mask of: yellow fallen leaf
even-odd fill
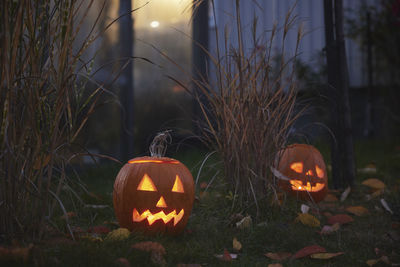
[[[372,266],[376,264],[381,260],[379,259],[369,259],[371,260],[367,260],[366,263],[368,266]]]
[[[119,228],[109,232],[106,237],[105,240],[110,241],[119,241],[124,240],[128,238],[130,234],[130,232],[128,229],[124,228]]]
[[[320,226],[320,222],[317,218],[310,214],[306,213],[302,213],[298,215],[298,216],[295,220],[297,223],[299,220],[302,224],[307,225],[313,227],[318,227]]]
[[[270,252],[265,254],[263,254],[267,257],[273,260],[277,260],[280,261],[290,258],[292,255],[292,253],[286,252],[278,252],[272,253],[274,252]]]
[[[368,179],[363,181],[362,184],[371,188],[376,189],[383,189],[385,188],[385,184],[380,180],[375,178],[370,178]]]
[[[344,254],[344,252],[338,252],[336,253],[321,253],[311,254],[310,257],[314,259],[330,259],[337,256]]]
[[[236,237],[234,237],[233,240],[233,250],[238,251],[240,251],[242,247],[242,244],[238,241]]]
[[[365,207],[361,206],[350,206],[345,209],[346,211],[351,213],[357,216],[363,216],[369,214],[369,212]]]

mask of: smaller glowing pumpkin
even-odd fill
[[[321,154],[316,148],[310,145],[302,144],[293,144],[278,153],[277,171],[287,179],[280,179],[278,183],[279,186],[286,191],[302,199],[307,200],[311,199],[317,202],[321,201],[327,193],[328,185],[328,181],[325,163]]]

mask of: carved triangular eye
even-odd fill
[[[319,167],[317,164],[315,167],[317,175],[319,178],[323,178],[325,174],[324,175],[324,171],[320,168]]]
[[[145,173],[137,188],[137,190],[144,191],[157,191],[157,190],[153,182],[150,177],[146,174]]]
[[[290,167],[293,170],[298,173],[302,173],[303,171],[303,163],[301,162],[295,162],[291,164]]]
[[[184,193],[184,190],[183,185],[178,175],[176,175],[176,177],[172,190],[172,192]]]

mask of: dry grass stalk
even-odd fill
[[[66,212],[60,197],[64,187],[68,188],[69,179],[65,170],[70,158],[75,155],[72,151],[72,144],[93,111],[100,93],[104,91],[102,85],[85,94],[85,84],[78,86],[78,75],[87,78],[79,80],[83,83],[89,81],[90,63],[84,62],[81,57],[85,50],[99,35],[94,32],[95,24],[83,42],[77,43],[77,36],[88,12],[94,1],[75,0],[65,1],[39,0],[25,0],[17,1],[5,0],[0,2],[1,17],[0,26],[0,40],[1,44],[0,55],[1,64],[0,75],[1,80],[0,99],[0,144],[1,148],[0,163],[0,239],[39,239],[43,236],[46,225],[46,218],[50,218],[57,203],[65,213]]]
[[[295,61],[298,47],[302,34],[302,28],[299,26],[296,49],[292,58],[285,60],[285,46],[287,33],[297,20],[292,7],[288,12],[283,26],[282,43],[278,64],[274,65],[275,59],[271,51],[272,45],[276,38],[277,26],[274,26],[267,41],[261,42],[262,38],[257,38],[256,33],[256,19],[255,19],[252,33],[254,46],[251,52],[244,52],[244,42],[242,38],[239,1],[236,1],[236,29],[238,46],[234,47],[229,42],[229,37],[225,37],[225,52],[221,52],[220,46],[217,42],[217,55],[213,56],[210,52],[205,50],[216,70],[217,75],[215,83],[209,82],[205,79],[194,81],[207,101],[202,101],[201,97],[197,96],[198,101],[206,122],[202,126],[207,142],[222,155],[226,178],[240,201],[240,206],[244,207],[254,204],[258,207],[258,201],[267,195],[275,193],[275,179],[270,170],[273,165],[277,152],[285,146],[290,128],[299,114],[294,114],[296,95]],[[218,28],[215,36],[218,43]],[[211,0],[212,8],[215,4]]]

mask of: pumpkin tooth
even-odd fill
[[[173,219],[174,219],[174,226],[181,220],[184,214],[184,209],[182,209],[177,215],[176,210],[174,210],[166,215],[163,210],[157,213],[153,214],[148,210],[145,210],[141,215],[136,209],[136,207],[133,211],[133,217],[132,217],[134,222],[140,222],[146,219],[148,220],[149,225],[152,225],[155,221],[160,220],[164,220],[162,221],[166,224]]]

